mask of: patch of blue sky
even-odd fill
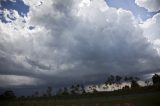
[[[0,12],[1,10],[0,15],[0,20],[3,22],[7,22],[5,19],[5,17],[3,17],[3,10],[6,9],[10,11],[11,12],[10,10],[16,10],[21,17],[27,16],[27,14],[29,11],[29,6],[28,6],[25,4],[24,4],[23,0],[17,0],[14,2],[13,2],[9,0],[0,0],[0,6],[1,4],[0,8]],[[7,16],[7,18],[10,18],[11,20],[15,20],[15,18]],[[11,15],[13,14],[11,13],[10,13]]]
[[[126,10],[130,10],[134,15],[136,18],[142,18],[140,19],[145,20],[149,18],[150,18],[158,12],[149,12],[145,9],[141,7],[139,7],[139,6],[135,4],[135,0],[106,0],[107,4],[111,7],[118,8],[116,9],[121,8],[122,8]]]

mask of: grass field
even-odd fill
[[[44,99],[41,98],[37,99],[19,99],[7,101],[2,101],[0,102],[0,106],[160,106],[160,92],[156,92],[154,93],[150,93],[136,94],[132,94],[120,96],[109,96],[95,97],[91,97],[73,98],[68,98],[54,99],[56,98]],[[131,104],[133,105],[128,105]]]

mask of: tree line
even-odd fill
[[[115,92],[113,91],[120,90],[125,90],[132,89],[136,89],[141,87],[138,82],[140,79],[137,77],[131,77],[133,76],[127,77],[122,77],[118,75],[114,76],[115,75],[110,75],[104,83],[106,85],[102,88],[105,89],[109,89],[110,86],[110,91]],[[89,91],[92,91],[90,92],[86,91],[85,85],[81,84],[75,84],[68,87],[60,88],[56,93],[54,96],[72,95],[82,95],[90,93],[92,94],[96,93],[100,93],[99,92],[97,89],[98,85],[93,85],[89,86]],[[44,97],[48,98],[52,97],[53,89],[51,86],[48,86],[45,93],[42,95],[39,94],[41,93],[37,91],[33,93],[34,94],[28,97],[29,98],[33,98]],[[160,75],[156,74],[155,73],[152,77],[152,81],[151,82],[147,80],[145,81],[146,87],[152,87],[156,86],[160,87]],[[11,99],[17,98],[16,97],[15,93],[11,90],[5,90],[0,96],[0,100]],[[122,82],[123,83],[126,82],[130,83],[130,87],[129,85],[122,86]],[[26,98],[25,96],[21,96],[21,98]],[[105,92],[107,92],[106,90]]]

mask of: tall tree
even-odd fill
[[[146,86],[149,86],[150,85],[150,81],[148,80],[145,81]]]
[[[107,81],[105,83],[106,87],[107,85],[111,86],[111,89],[114,90],[114,86],[113,88],[115,81],[115,76],[111,75],[107,78]]]
[[[115,81],[115,77],[112,75],[110,75],[107,80],[106,83],[110,85],[112,85]]]
[[[50,86],[48,86],[47,91],[47,96],[50,97],[52,96],[52,87]]]
[[[153,83],[153,85],[160,85],[160,76],[158,74],[154,74],[156,75],[153,75],[152,79]]]
[[[73,95],[76,94],[75,87],[73,84],[70,88],[71,95],[72,93]]]
[[[137,81],[133,80],[131,82],[131,88],[139,88],[140,86]]]
[[[121,89],[121,83],[122,77],[117,75],[116,74],[115,80],[117,87],[120,87]]]
[[[81,84],[82,94],[86,94],[86,92],[85,88],[83,84]]]

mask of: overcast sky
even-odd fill
[[[104,82],[107,76],[112,74],[117,75],[137,75],[142,77],[146,75],[160,72],[160,4],[160,0],[85,0],[1,0],[0,3],[0,88],[12,88],[37,87],[43,87],[49,85],[56,87],[61,87],[75,83],[87,83]]]

